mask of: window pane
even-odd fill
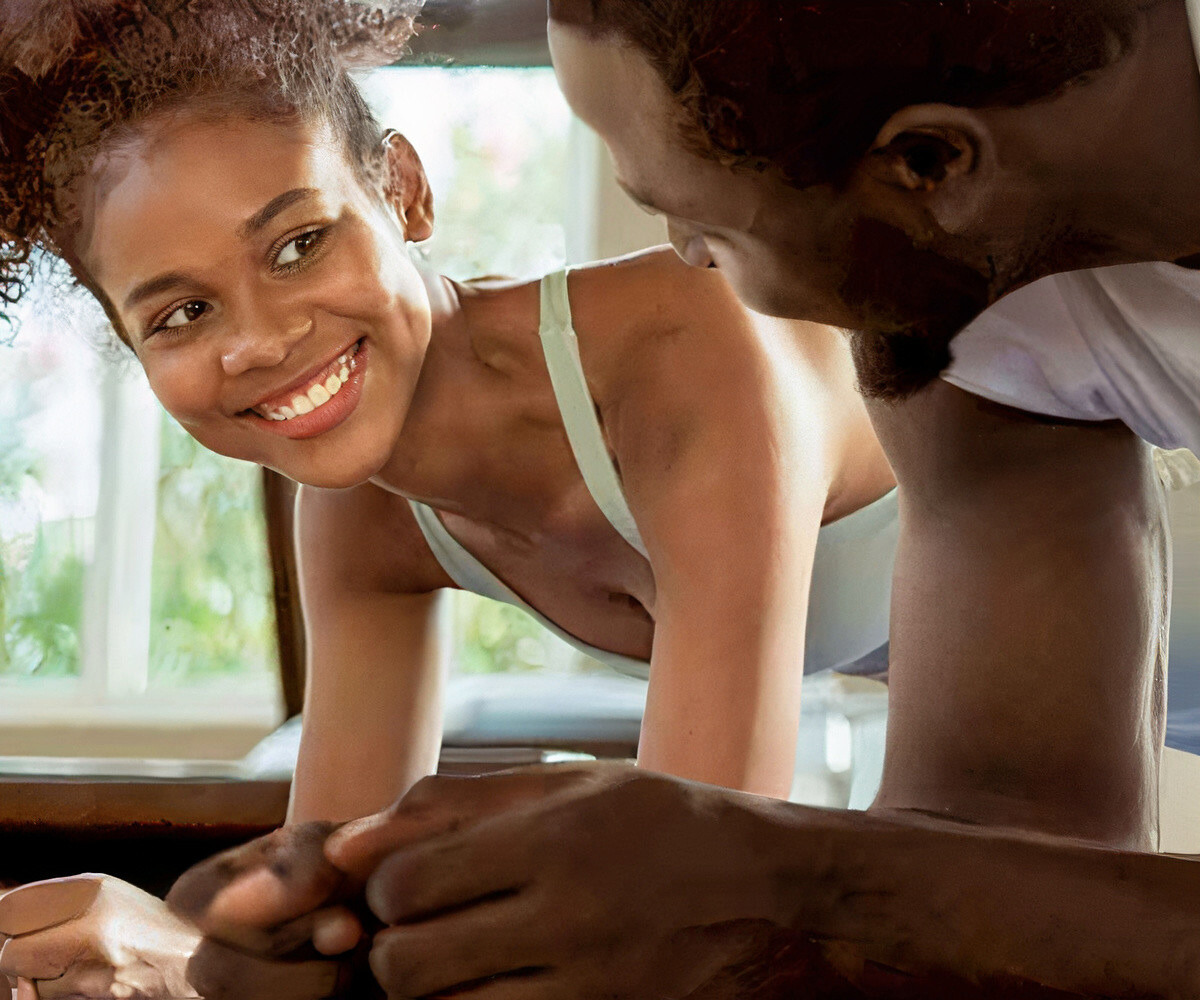
[[[73,322],[65,309],[49,310],[61,323],[34,320],[45,313],[36,292],[19,307],[13,343],[0,347],[0,651],[0,677],[56,677],[80,675],[80,639],[83,617],[85,568],[91,559],[97,498],[100,414],[99,371],[104,362],[95,346],[71,331],[89,328]]]
[[[154,557],[149,680],[151,686],[278,673],[270,574],[261,501],[261,474],[257,466],[220,457],[204,448],[164,414]]]
[[[490,275],[533,276],[562,265],[565,260],[564,233],[567,137],[570,113],[550,69],[459,69],[394,67],[373,73],[363,79],[365,93],[382,124],[405,134],[422,159],[435,199],[434,235],[421,249],[440,272],[460,280]]]
[[[455,653],[452,662],[454,672],[464,674],[515,672],[578,673],[611,672],[606,666],[580,652],[544,629],[528,615],[516,608],[469,593],[454,592],[452,606]]]

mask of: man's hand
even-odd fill
[[[254,958],[203,940],[198,928],[170,912],[161,900],[117,879],[98,874],[27,884],[0,897],[0,934],[6,938],[0,954],[0,973],[18,979],[21,1000],[68,998],[75,1000],[173,1000],[177,998],[291,1000],[318,1000],[336,992],[339,969],[330,962],[276,963]]]
[[[310,939],[321,953],[335,955],[353,948],[363,931],[351,906],[360,901],[363,885],[380,860],[401,847],[475,823],[490,815],[557,792],[591,788],[599,779],[596,769],[571,765],[503,774],[486,780],[458,777],[425,779],[389,810],[351,823],[335,834],[335,824],[314,822],[289,826],[201,862],[180,877],[166,898],[171,910],[193,922],[209,937],[248,952],[269,956],[284,955]]]
[[[336,956],[352,949],[363,935],[359,920],[351,910],[339,904],[359,897],[362,887],[328,862],[324,853],[325,842],[336,824],[313,822],[283,828],[201,862],[181,875],[165,899],[171,910],[199,927],[208,937],[245,952],[266,957],[286,956],[310,943],[320,953]]]
[[[375,936],[370,965],[389,997],[415,997],[468,989],[472,1000],[509,998],[686,996],[763,946],[772,929],[787,924],[786,903],[761,850],[767,832],[757,805],[767,801],[654,775],[623,764],[532,768],[481,779],[426,779],[386,814],[349,824],[331,838],[326,852],[337,865],[359,873],[370,871],[366,900],[387,927]]]
[[[1200,989],[1200,863],[1101,849],[1077,841],[983,828],[906,813],[883,816],[807,808],[669,778],[620,764],[534,767],[477,779],[426,779],[387,813],[343,826],[325,845],[330,861],[367,877],[366,901],[387,927],[375,934],[370,965],[390,998],[451,994],[472,1000],[636,1000],[668,996],[704,1000],[931,996],[970,1000],[986,998],[1143,995],[1192,1000]]]

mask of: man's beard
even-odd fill
[[[839,289],[842,301],[870,325],[870,329],[850,334],[853,359],[856,367],[860,391],[868,398],[900,400],[919,390],[941,374],[952,363],[950,341],[990,303],[991,291],[988,279],[971,268],[933,252],[915,248],[908,233],[875,220],[862,219],[857,222],[846,247],[847,258],[856,262]]]

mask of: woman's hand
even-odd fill
[[[172,915],[159,900],[126,883],[107,876],[90,874],[27,884],[0,897],[0,932],[8,938],[0,951],[0,972],[26,982],[20,990],[27,996],[32,982],[39,997],[79,996],[101,998],[157,997],[199,997],[187,982],[187,963],[202,939],[197,929]]]
[[[237,997],[241,1000],[318,1000],[336,993],[339,970],[333,962],[275,962],[246,955],[205,939],[196,926],[172,913],[161,900],[110,876],[89,874],[28,884],[0,897],[0,933],[5,939],[0,954],[0,972],[17,980],[20,1000],[67,998],[74,1000],[183,1000]]]

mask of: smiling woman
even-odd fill
[[[29,294],[13,312],[15,336],[0,368],[0,422],[4,459],[0,472],[0,754],[92,754],[163,757],[239,755],[278,719],[277,664],[256,470],[202,448],[156,407],[140,374],[110,355],[126,355],[85,294],[65,294],[62,277],[40,270]],[[568,115],[549,70],[404,68],[376,70],[363,78],[372,107],[419,138],[438,194],[439,233],[422,248],[444,273],[467,276],[492,268],[515,274],[539,273],[562,263]],[[450,714],[456,731],[508,716],[500,701],[478,702],[480,685],[491,691],[496,671],[575,673],[602,668],[512,608],[461,591],[448,596],[445,653],[451,675]],[[560,723],[520,695],[524,715],[541,730]],[[622,735],[636,729],[636,715],[627,709],[612,723]]]

